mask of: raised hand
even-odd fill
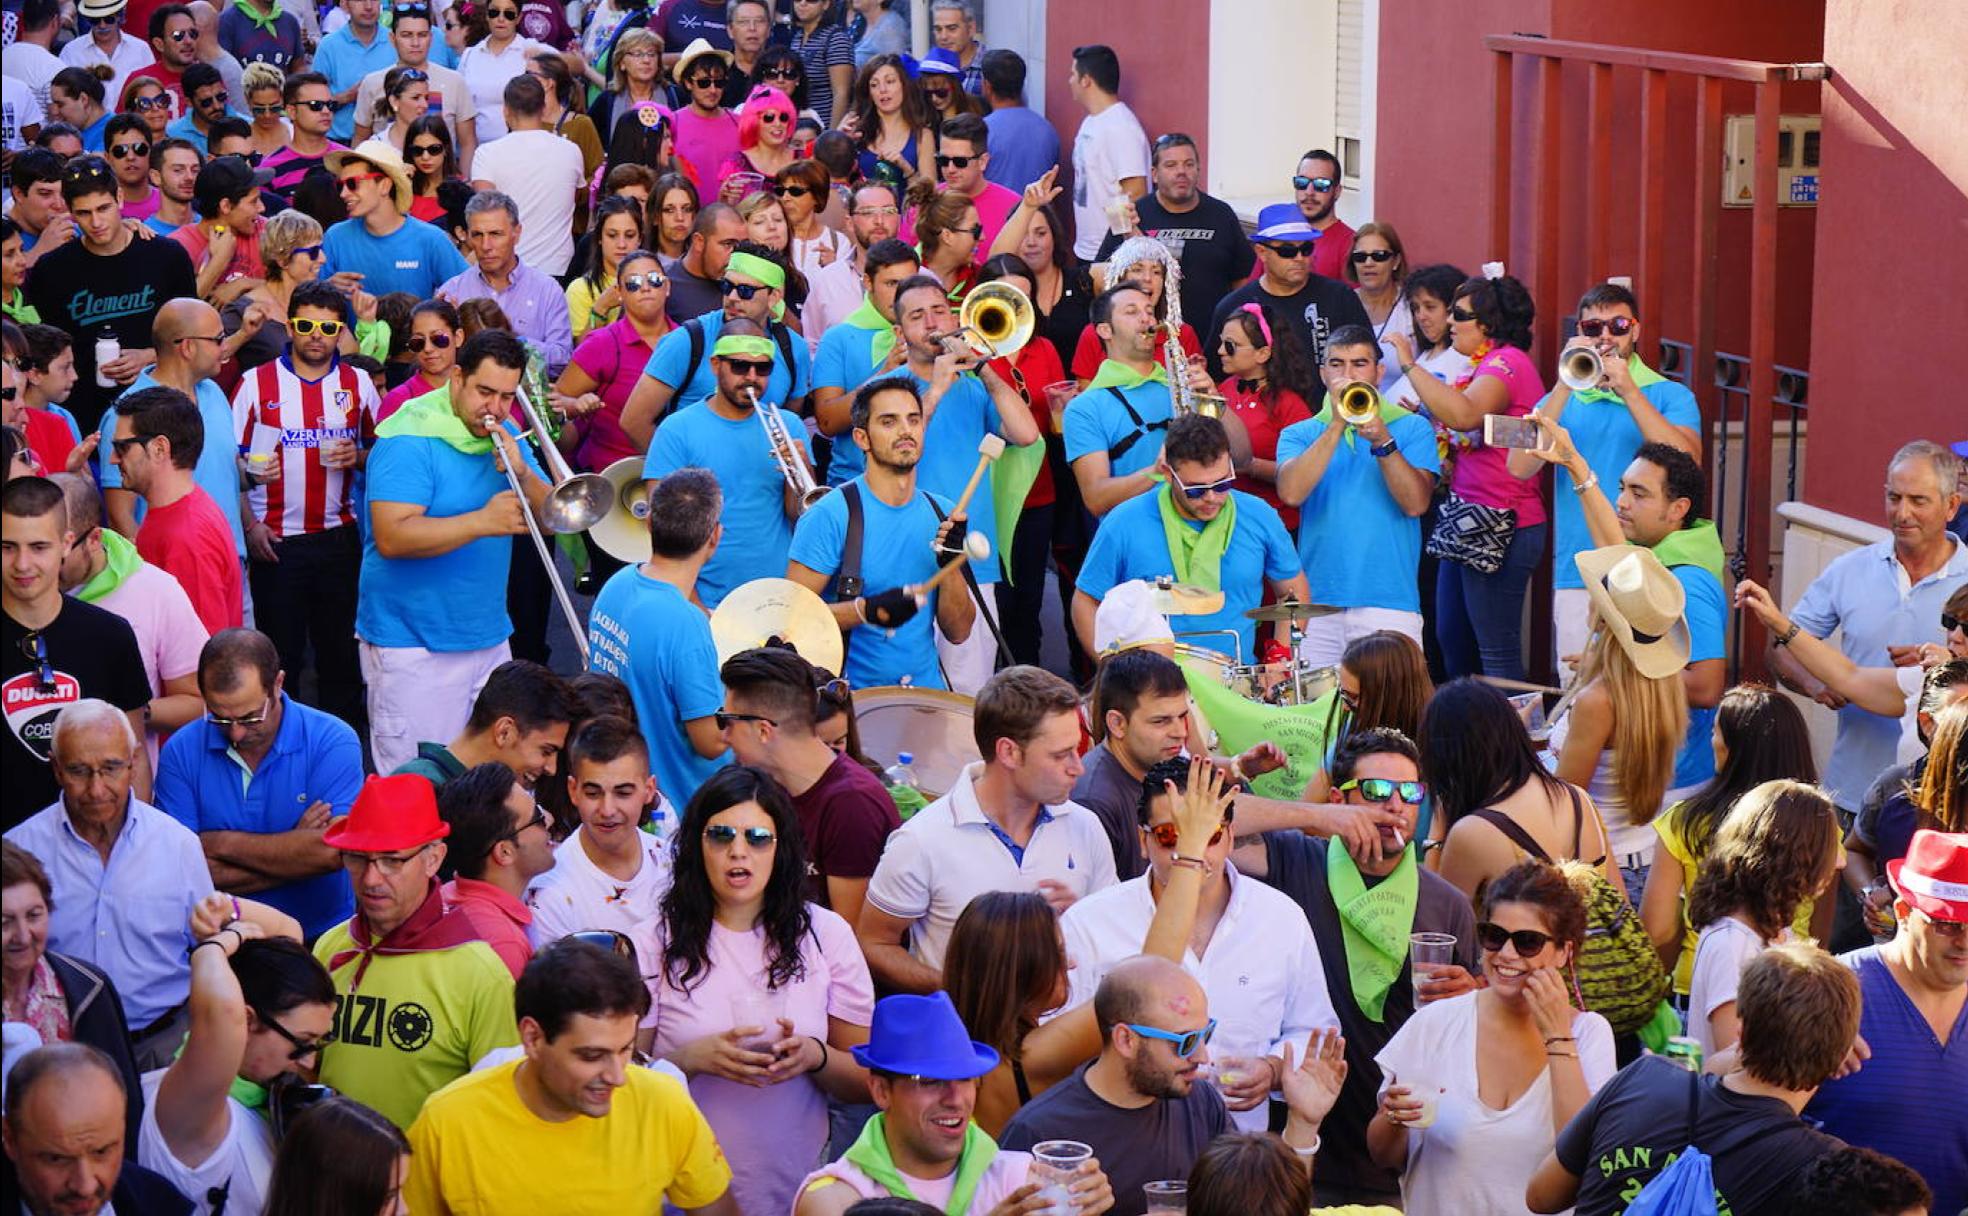
[[[1035,181],[1027,185],[1023,193],[1023,204],[1035,210],[1052,202],[1063,192],[1063,188],[1054,184],[1058,174],[1058,166],[1051,167]]]
[[[1292,1114],[1316,1127],[1336,1103],[1349,1068],[1344,1055],[1345,1041],[1337,1029],[1317,1030],[1307,1039],[1305,1058],[1294,1067],[1292,1045],[1287,1041],[1281,1048],[1282,1069],[1280,1087]]]
[[[1226,813],[1235,800],[1235,789],[1226,791],[1226,776],[1204,756],[1191,756],[1186,790],[1177,791],[1173,782],[1165,782],[1165,789],[1170,799],[1177,831],[1176,853],[1190,857],[1202,857],[1211,837],[1222,824]]]

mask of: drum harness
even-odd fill
[[[835,579],[835,602],[848,602],[860,596],[865,588],[861,574],[864,538],[864,513],[858,484],[850,482],[838,488],[846,510],[847,520],[842,553]],[[981,617],[991,632],[1001,662],[1009,666],[1013,660],[992,612],[985,602],[973,568],[966,562],[961,573]],[[931,495],[918,489],[940,523],[947,517]],[[846,652],[852,646],[853,634],[850,630],[844,637],[843,666]]]

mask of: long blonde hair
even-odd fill
[[[1918,813],[1919,826],[1950,833],[1968,831],[1968,704],[1957,703],[1947,707],[1935,716],[1935,726],[1922,778],[1917,785],[1909,783],[1908,794]]]
[[[1578,678],[1582,686],[1597,681],[1604,684],[1615,715],[1611,740],[1613,781],[1620,794],[1629,824],[1647,824],[1658,812],[1672,778],[1676,756],[1687,733],[1689,716],[1685,690],[1678,672],[1657,680],[1641,675],[1623,647],[1604,628],[1596,631],[1584,655]]]

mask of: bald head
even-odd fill
[[[161,360],[165,354],[164,348],[175,344],[192,335],[208,332],[211,326],[219,320],[216,310],[202,300],[190,297],[179,297],[166,302],[159,310],[153,324],[153,338]]]
[[[49,478],[61,488],[68,515],[68,528],[79,537],[101,523],[101,506],[97,488],[93,480],[83,475],[63,472]]]
[[[61,1102],[70,1087],[85,1085],[93,1075],[105,1079],[121,1103],[124,1092],[123,1080],[112,1062],[100,1049],[78,1042],[57,1042],[40,1047],[23,1056],[8,1075],[4,1115],[11,1124],[27,1117],[40,1089],[52,1084],[49,1096]]]
[[[8,1079],[4,1124],[4,1148],[13,1164],[25,1211],[93,1216],[107,1205],[124,1161],[126,1090],[112,1063],[96,1048],[70,1041],[41,1047],[21,1058]]]
[[[1167,1029],[1198,1023],[1207,1016],[1207,999],[1199,983],[1176,963],[1156,956],[1139,955],[1120,962],[1103,977],[1094,997],[1095,1015],[1104,1040],[1111,1042],[1113,1027],[1125,1023],[1136,1023]]]
[[[192,0],[187,6],[196,26],[201,32],[201,44],[205,42],[215,31],[219,11],[207,0]]]

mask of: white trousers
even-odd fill
[[[960,643],[950,642],[939,626],[934,630],[938,656],[951,690],[965,696],[975,697],[995,671],[996,644],[980,610],[967,639]],[[954,589],[968,594],[960,583]],[[951,589],[945,589],[945,594],[952,593]]]
[[[1372,607],[1358,607],[1311,619],[1304,624],[1299,656],[1314,667],[1331,667],[1339,664],[1345,650],[1353,641],[1379,630],[1398,632],[1421,644],[1423,619],[1420,613]]]
[[[415,756],[419,741],[448,743],[463,731],[476,697],[495,668],[512,657],[508,643],[466,652],[433,652],[420,647],[381,647],[362,641],[359,652],[371,732],[371,754],[376,773],[387,775]]]

